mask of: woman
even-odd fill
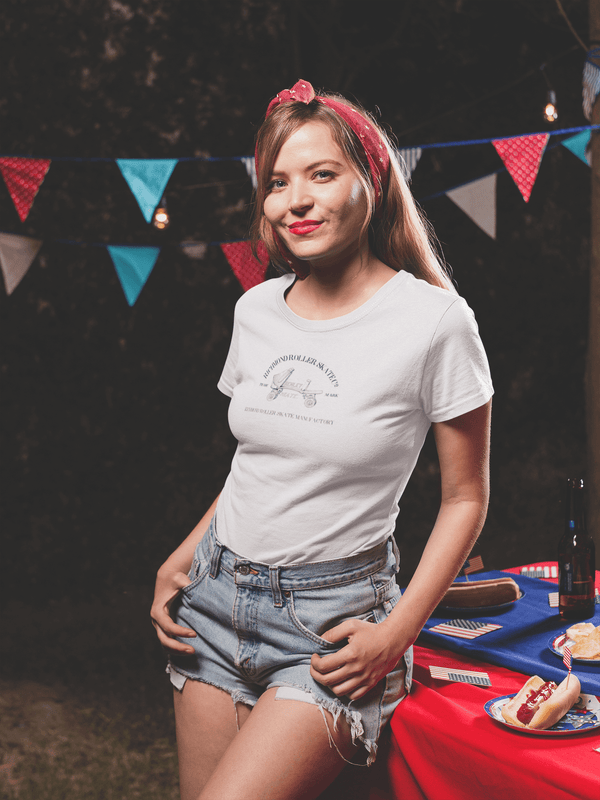
[[[248,291],[237,303],[232,344],[218,387],[231,398],[229,421],[238,446],[224,489],[192,533],[159,570],[152,616],[160,641],[170,652],[183,800],[251,800],[255,798],[316,798],[341,770],[346,760],[373,762],[381,729],[411,685],[412,644],[468,555],[482,527],[487,507],[490,398],[492,393],[487,364],[472,313],[455,291],[436,257],[393,152],[383,132],[365,112],[337,96],[315,96],[309,83],[301,81],[271,102],[256,142],[258,188],[253,231],[285,274]],[[402,597],[395,580],[398,562],[393,533],[398,504],[431,424],[441,465],[441,508],[416,572]]]

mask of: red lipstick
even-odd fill
[[[292,233],[296,235],[305,235],[312,232],[318,228],[323,223],[313,220],[303,220],[294,223],[288,226],[288,230]]]

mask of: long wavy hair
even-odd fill
[[[379,133],[390,156],[389,182],[376,211],[373,180],[364,149],[359,139],[350,127],[334,110],[315,100],[307,104],[300,102],[284,103],[275,108],[262,124],[256,138],[257,185],[251,230],[252,248],[256,255],[259,240],[265,245],[271,261],[278,270],[284,273],[294,271],[301,273],[304,265],[292,256],[275,235],[272,227],[264,215],[264,201],[274,164],[280,149],[290,136],[307,122],[319,122],[328,125],[334,140],[348,159],[362,186],[367,202],[367,211],[361,234],[368,237],[369,245],[374,255],[384,263],[397,271],[404,269],[431,284],[448,290],[455,291],[446,265],[431,225],[415,202],[403,173],[396,150],[377,121],[361,107],[336,94],[320,93],[347,105],[369,119]]]

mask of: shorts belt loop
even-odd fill
[[[222,552],[224,547],[221,543],[216,543],[212,555],[209,575],[211,579],[216,579],[219,571]]]
[[[283,607],[283,598],[280,585],[280,567],[269,566],[270,582],[275,607]]]

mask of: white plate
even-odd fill
[[[600,727],[600,703],[597,697],[593,695],[581,694],[577,704],[564,717],[547,730],[537,730],[510,725],[502,716],[501,708],[513,698],[516,693],[496,698],[485,703],[484,709],[489,716],[512,730],[528,734],[553,736],[579,734]]]
[[[565,632],[559,635],[551,638],[548,644],[549,649],[562,659],[564,646],[567,645],[571,646],[575,644],[575,642],[567,637]],[[600,667],[600,658],[596,659],[586,659],[573,656],[572,658],[573,662],[578,662],[596,665]]]

